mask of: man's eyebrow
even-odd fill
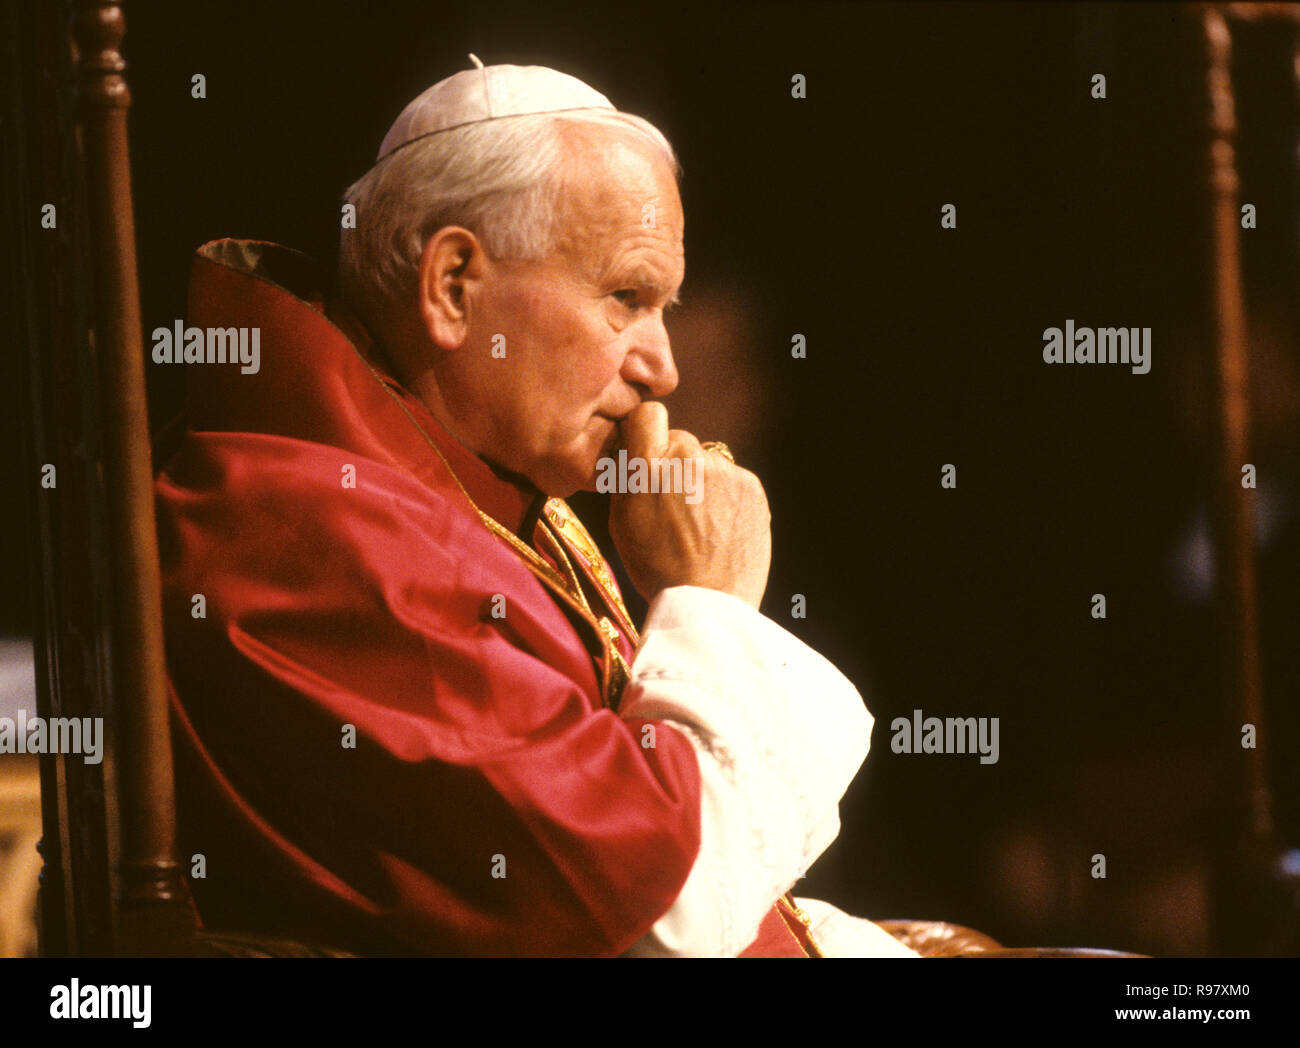
[[[621,287],[634,287],[658,295],[667,296],[666,306],[676,305],[680,304],[680,283],[674,288],[652,270],[640,265],[613,277],[608,281]]]

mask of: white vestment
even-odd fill
[[[839,834],[838,803],[868,753],[873,720],[856,688],[822,656],[738,598],[712,589],[683,586],[664,590],[652,601],[621,705],[622,716],[667,721],[687,735],[696,750],[701,778],[701,843],[699,855],[675,903],[629,953],[638,956],[735,956],[750,944],[776,899],[789,891]],[[827,956],[918,956],[879,927],[818,900],[799,899],[817,943]]]

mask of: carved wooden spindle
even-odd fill
[[[1217,952],[1284,954],[1296,949],[1299,881],[1287,866],[1274,819],[1272,794],[1268,782],[1268,736],[1263,695],[1252,524],[1252,492],[1242,486],[1242,468],[1249,460],[1249,352],[1241,270],[1239,182],[1235,159],[1236,119],[1231,71],[1233,45],[1231,21],[1295,20],[1300,13],[1294,6],[1269,3],[1205,4],[1200,9],[1207,56],[1210,109],[1210,166],[1215,263],[1217,419],[1215,482],[1218,505],[1216,542],[1231,729],[1253,723],[1257,745],[1252,750],[1226,743],[1237,758],[1229,785],[1232,790],[1215,885],[1215,934]]]
[[[176,859],[176,814],[163,643],[160,578],[156,538],[127,132],[129,97],[120,47],[126,27],[119,4],[84,0],[77,7],[75,28],[81,108],[80,119],[94,281],[93,323],[99,367],[113,566],[114,678],[120,854],[118,952],[154,954],[183,952],[188,905]]]
[[[1259,748],[1243,751],[1251,829],[1257,833],[1272,832],[1271,804],[1264,773],[1262,726],[1264,720],[1256,613],[1256,589],[1251,528],[1251,496],[1241,483],[1241,467],[1249,461],[1248,340],[1240,262],[1239,180],[1235,160],[1236,118],[1231,74],[1232,36],[1224,12],[1208,5],[1203,11],[1203,22],[1209,54],[1209,91],[1211,110],[1210,173],[1212,187],[1217,333],[1216,362],[1219,412],[1217,421],[1219,434],[1216,488],[1221,496],[1221,532],[1217,550],[1229,630],[1229,668],[1239,722],[1256,724]]]

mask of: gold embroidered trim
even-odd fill
[[[581,521],[563,499],[552,497],[547,502],[545,508],[547,519],[556,529],[586,560],[610,605],[622,619],[621,627],[625,630],[634,648],[639,644],[639,637],[607,564],[598,547]]]
[[[572,590],[591,616],[596,619],[602,633],[609,642],[608,650],[613,659],[606,659],[606,664],[614,678],[613,683],[614,694],[620,696],[631,675],[630,667],[617,646],[619,635],[617,628],[607,615],[598,616],[587,600],[577,572],[560,538],[544,525],[542,531],[557,558],[567,571]]]
[[[810,919],[795,902],[792,893],[788,892],[778,900],[778,908],[783,901],[788,908],[790,915],[797,919],[805,928],[805,935],[811,952],[804,950],[805,954],[811,957],[824,958],[825,956],[812,933],[812,928]],[[803,950],[803,945],[787,923],[787,929]]]

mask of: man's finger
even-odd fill
[[[661,456],[666,452],[669,442],[668,414],[665,406],[659,401],[646,401],[639,405],[623,419],[620,426],[623,445],[631,456],[647,459]]]
[[[668,448],[676,457],[687,458],[701,458],[708,454],[703,448],[700,441],[690,431],[680,430],[670,430]]]

